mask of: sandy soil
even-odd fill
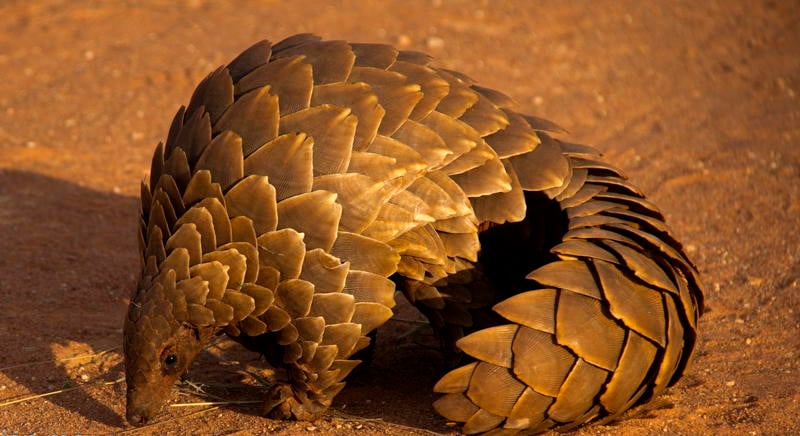
[[[389,43],[432,53],[439,65],[459,70],[516,98],[522,110],[557,121],[571,132],[571,140],[597,145],[662,207],[672,227],[698,264],[709,289],[697,358],[687,377],[651,405],[635,410],[624,422],[579,430],[578,434],[800,434],[800,370],[800,119],[800,7],[795,0],[641,2],[637,0],[500,2],[447,1],[215,2],[208,1],[92,2],[49,0],[33,1],[0,2],[0,426],[0,434],[120,433],[125,430],[120,350],[122,318],[137,272],[135,228],[139,182],[146,173],[153,146],[165,136],[173,113],[204,75],[258,39],[277,40],[297,32],[314,32],[330,38]],[[433,413],[429,390],[441,369],[437,352],[392,338],[391,331],[406,331],[410,324],[394,321],[382,333],[373,366],[358,375],[338,399],[330,417],[311,423],[276,422],[254,416],[256,408],[245,403],[213,409],[171,407],[158,424],[139,433],[184,434],[262,434],[280,431],[289,434],[424,434],[457,431]],[[209,350],[189,376],[225,399],[250,400],[259,395],[252,378],[235,371],[263,367],[256,357],[221,343]],[[70,387],[66,392],[14,403],[10,401]],[[175,394],[175,402],[197,401],[198,396]],[[63,360],[106,350],[101,356]]]

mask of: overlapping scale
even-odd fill
[[[339,232],[336,240],[330,251],[333,255],[338,257],[344,262],[350,262],[351,270],[359,270],[369,272],[385,277],[392,275],[397,269],[397,264],[401,258],[398,253],[388,245],[379,241],[356,233],[346,232]]]
[[[529,387],[522,393],[510,412],[505,424],[503,428],[522,430],[530,430],[535,431],[536,427],[547,428],[553,425],[547,422],[545,412],[554,400],[552,397],[540,394]]]
[[[172,270],[175,272],[177,281],[189,278],[189,255],[187,249],[179,248],[174,250],[160,263],[158,268],[161,272]]]
[[[243,177],[243,171],[242,138],[233,131],[227,130],[214,137],[208,145],[198,159],[195,168],[198,170],[208,170],[212,177],[212,181],[218,183],[224,188],[226,188]]]
[[[504,164],[497,159],[489,159],[482,165],[466,172],[452,175],[451,178],[461,189],[468,197],[476,197],[499,193],[503,193],[511,191],[513,187],[511,177],[505,169]]]
[[[238,81],[235,90],[236,95],[241,95],[259,88],[269,87],[268,93],[277,97],[280,114],[285,115],[309,107],[313,87],[312,66],[306,62],[303,56],[298,55],[274,60],[260,65]]]
[[[217,246],[225,244],[231,241],[232,235],[228,213],[225,206],[216,198],[210,197],[211,198],[206,198],[197,204],[197,208],[202,208],[210,214],[212,223],[215,240]],[[206,251],[204,248],[204,254]]]
[[[436,411],[447,419],[452,421],[461,422],[465,422],[480,409],[462,393],[452,393],[440,397],[433,405]]]
[[[265,233],[257,239],[259,251],[260,266],[265,267],[272,267],[279,275],[282,280],[299,278],[306,252],[306,246],[303,240],[303,235],[292,229],[282,229],[277,231]]]
[[[185,225],[189,224],[193,225],[195,229],[200,235],[200,243],[203,253],[208,253],[217,249],[217,237],[214,231],[214,219],[206,208],[199,206],[188,209],[184,215],[174,224],[179,229]]]
[[[408,220],[418,225],[422,225],[436,221],[436,217],[432,214],[445,214],[445,216],[452,216],[453,210],[441,210],[435,211],[421,198],[409,190],[403,190],[392,196],[387,202],[405,212],[400,212],[406,216]]]
[[[395,179],[403,176],[407,174],[406,169],[398,166],[396,159],[388,156],[368,152],[354,151],[350,159],[349,171],[356,173],[363,174],[375,178],[385,177],[388,179]]]
[[[386,202],[392,195],[392,189],[385,182],[358,173],[346,173],[342,174],[332,174],[316,177],[312,188],[332,192],[338,195],[337,200],[342,206],[342,214],[339,227],[343,230],[358,233],[368,226],[376,217],[379,210],[377,206]]]
[[[437,111],[454,118],[459,118],[478,101],[479,95],[469,87],[469,84],[464,82],[461,78],[457,77],[450,72],[440,71],[439,72],[440,77],[448,82],[449,87],[449,91],[448,95],[444,97],[436,108]]]
[[[253,224],[253,220],[245,216],[237,216],[230,219],[231,227],[232,241],[237,242],[245,242],[257,248],[257,235]]]
[[[551,334],[555,334],[555,315],[556,299],[558,291],[555,289],[539,289],[521,293],[502,301],[494,306],[493,310],[512,322],[534,329]]]
[[[300,278],[314,284],[317,293],[328,293],[341,292],[344,288],[349,269],[349,263],[343,263],[337,258],[327,253],[323,249],[316,248],[307,252],[304,258]]]
[[[378,133],[378,129],[385,114],[385,110],[379,103],[378,96],[372,92],[371,86],[363,82],[351,83],[344,83],[340,82],[324,85],[314,86],[311,102],[314,106],[326,104],[341,107],[350,108],[358,121],[352,146],[353,150],[357,151],[366,149]]]
[[[393,314],[388,305],[377,302],[361,301],[354,304],[354,313],[350,322],[360,325],[360,335],[365,335],[391,318]],[[356,297],[357,301],[360,298]]]
[[[158,262],[163,261],[166,257],[165,247],[163,243],[163,235],[159,226],[154,226],[149,232],[149,237],[144,252],[145,258],[154,257]]]
[[[276,199],[280,201],[289,197],[311,191],[313,176],[313,150],[314,140],[304,133],[292,133],[281,135],[261,147],[245,158],[244,163],[244,175],[267,175],[276,192]]]
[[[266,86],[249,92],[239,97],[234,104],[228,108],[214,125],[213,131],[214,135],[229,130],[241,137],[243,153],[245,157],[264,144],[277,136],[279,117],[278,97],[270,93],[270,87]]]
[[[505,128],[509,125],[509,121],[502,110],[501,110],[486,97],[480,93],[477,102],[458,118],[475,129],[481,136],[486,136],[501,130]]]
[[[507,191],[503,191],[477,197],[472,200],[472,204],[475,215],[480,222],[492,222],[500,224],[507,222],[518,222],[524,219],[526,211],[526,206],[523,191],[516,173],[511,163],[506,160],[502,162],[505,170],[509,177],[511,188]]]
[[[295,279],[291,279],[282,281],[275,290],[275,303],[294,319],[306,316],[311,308],[311,299],[314,295],[314,284],[305,280]]]
[[[227,65],[230,75],[234,81],[238,82],[245,75],[259,66],[264,64],[269,60],[271,53],[271,43],[265,39],[254,44],[245,50],[234,59]]]
[[[441,166],[449,154],[450,156],[453,152],[439,135],[433,130],[422,124],[412,120],[408,120],[402,124],[392,136],[395,139],[413,148],[422,158],[428,168]]]
[[[513,166],[523,189],[533,191],[538,191],[560,186],[564,184],[571,167],[567,158],[562,155],[561,150],[557,142],[545,134],[539,134],[541,142],[532,152],[514,156],[508,159]]]
[[[547,413],[549,417],[558,422],[567,423],[574,420],[584,414],[592,408],[595,397],[601,390],[609,372],[592,365],[582,359],[578,359],[562,385],[556,400],[548,409]]]
[[[553,336],[538,330],[525,327],[519,327],[519,334],[515,337],[512,350],[514,354],[513,370],[516,376],[538,393],[556,398],[559,391],[575,362],[575,356],[566,348],[556,343]]]
[[[391,280],[382,275],[364,271],[350,270],[347,275],[343,291],[345,293],[353,295],[358,302],[374,302],[390,308],[395,305],[394,300],[395,285]]]
[[[372,90],[378,97],[378,102],[386,112],[378,129],[378,134],[390,136],[406,121],[416,105],[423,97],[420,85],[407,82],[407,77],[402,74],[370,66],[365,67],[353,67],[348,81],[354,83],[362,82],[369,84]]]
[[[154,193],[152,199],[153,202],[157,202],[163,208],[164,216],[166,223],[166,229],[171,229],[173,225],[177,219],[175,207],[172,201],[162,188],[157,188]]]
[[[436,74],[435,70],[427,66],[421,64],[401,60],[393,63],[389,70],[401,73],[406,76],[408,81],[419,85],[421,89],[423,97],[417,104],[411,114],[409,114],[409,119],[416,120],[420,120],[428,116],[438,105],[442,98],[446,96],[449,90],[449,84],[443,79]]]
[[[607,384],[605,390],[598,400],[611,415],[623,411],[623,406],[633,398],[640,389],[643,380],[650,370],[656,356],[657,348],[647,339],[633,331],[629,331],[626,344],[620,357],[618,367]]]
[[[213,183],[211,173],[207,170],[199,170],[194,173],[189,181],[187,186],[182,195],[182,200],[185,205],[190,206],[206,198],[212,197],[216,198],[220,201],[224,201],[221,186],[217,183]]]
[[[389,45],[383,44],[359,43],[350,43],[351,48],[356,57],[354,66],[371,66],[376,68],[387,69],[394,63],[398,55],[398,50]]]
[[[174,158],[182,154],[184,158],[178,160],[185,160],[187,164],[194,163],[210,141],[212,137],[212,128],[209,114],[204,110],[197,110],[193,113],[185,113],[183,121],[183,125],[176,131],[176,135],[171,142],[168,138],[164,153],[166,160],[164,168],[165,172],[174,176],[179,172],[175,170],[183,166],[174,164],[170,165],[169,160]],[[180,153],[176,152],[181,149]]]
[[[568,291],[562,291],[559,295],[558,308],[556,320],[556,337],[558,342],[572,349],[575,353],[594,365],[612,371],[616,368],[623,344],[625,331],[604,313],[604,306],[601,301]]]
[[[468,398],[481,408],[495,415],[505,417],[509,415],[514,405],[526,387],[511,374],[508,368],[480,361],[473,372],[467,392]]]
[[[194,92],[187,107],[186,112],[191,114],[202,106],[209,115],[212,125],[234,101],[234,91],[232,79],[230,72],[228,68],[220,67],[207,76],[198,86]]]
[[[602,299],[599,286],[594,276],[587,263],[580,261],[565,260],[547,264],[528,274],[527,278],[534,280],[543,285],[561,288],[600,300]]]
[[[330,251],[337,236],[339,223],[342,213],[342,206],[336,202],[337,195],[331,192],[319,190],[294,196],[277,203],[278,228],[289,228],[304,234],[304,241],[308,249],[321,249],[326,252]],[[310,215],[315,219],[309,219]]]
[[[328,174],[338,174],[346,171],[348,167],[356,131],[358,120],[349,108],[326,104],[322,104],[287,115],[280,119],[280,134],[303,132],[314,140],[313,155],[313,172],[314,176]]]
[[[354,308],[355,300],[352,295],[344,293],[318,293],[313,295],[310,312],[310,316],[319,316],[325,319],[326,324],[345,323],[350,322],[354,313]]]
[[[312,65],[314,83],[319,84],[335,83],[347,80],[355,61],[355,55],[347,41],[310,41],[283,49],[277,45],[273,47],[273,60],[291,56],[300,55],[304,56],[304,61]]]

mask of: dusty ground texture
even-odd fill
[[[544,1],[511,3],[460,1],[207,2],[203,1],[93,2],[45,0],[0,2],[0,428],[3,433],[117,433],[128,430],[124,421],[124,385],[119,348],[123,315],[137,272],[135,229],[138,189],[154,145],[165,136],[173,113],[204,75],[259,39],[277,40],[298,32],[316,32],[327,38],[390,43],[431,53],[439,66],[457,69],[516,98],[522,110],[557,121],[571,132],[570,140],[596,145],[658,204],[701,271],[709,290],[697,357],[688,375],[664,396],[613,425],[582,428],[578,434],[787,434],[800,432],[800,372],[797,367],[800,344],[800,102],[800,16],[797,1]],[[202,408],[170,408],[154,426],[137,432],[169,434],[306,434],[400,434],[453,433],[457,430],[432,412],[430,387],[442,369],[437,352],[395,340],[384,330],[373,367],[357,377],[339,397],[329,417],[312,423],[276,422],[257,417],[251,404],[228,405],[209,411]],[[256,356],[236,351],[223,342],[205,354],[189,376],[211,393],[227,399],[251,400],[261,392],[253,378],[235,371],[264,367]],[[9,401],[70,387],[66,392],[15,403]],[[175,393],[174,402],[198,401],[198,396]],[[387,330],[406,331],[410,324],[393,321]],[[63,359],[111,349],[98,357]]]

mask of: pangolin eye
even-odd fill
[[[178,358],[177,354],[173,353],[169,353],[171,354],[167,354],[164,358],[164,363],[165,367],[169,368],[174,366],[178,362]]]

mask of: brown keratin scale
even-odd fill
[[[350,357],[370,344],[368,334],[391,317],[397,289],[427,317],[450,355],[461,354],[462,365],[445,374],[432,389],[443,394],[432,406],[447,420],[463,423],[463,433],[512,434],[571,428],[589,422],[610,420],[636,404],[644,403],[678,380],[691,360],[703,291],[696,269],[670,234],[659,211],[616,168],[600,161],[596,149],[553,138],[564,131],[551,122],[514,112],[512,99],[459,73],[431,66],[426,55],[385,45],[325,41],[306,33],[272,44],[260,41],[205,78],[175,117],[165,143],[155,149],[149,183],[142,183],[140,235],[142,274],[124,325],[128,423],[140,426],[156,416],[171,393],[173,385],[213,336],[224,333],[285,371],[286,377],[264,400],[263,413],[272,418],[312,419],[325,411],[358,361]]]

